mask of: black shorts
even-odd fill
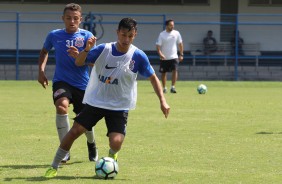
[[[127,121],[128,117],[128,111],[116,111],[99,108],[91,106],[87,104],[86,104],[82,111],[74,118],[75,122],[76,122],[81,125],[85,128],[89,130],[94,126],[98,123],[97,122],[103,118],[105,118],[105,120],[107,128],[107,136],[111,133],[113,132],[120,133],[124,135],[126,134]]]
[[[59,81],[61,82],[55,82],[53,85],[53,99],[54,103],[59,99],[63,97],[65,97],[69,99],[70,104],[73,104],[73,112],[77,114],[80,113],[84,106],[84,104],[82,104],[82,102],[84,95],[85,91],[74,87],[65,82]]]
[[[160,73],[173,72],[171,71],[176,70],[177,72],[179,63],[178,59],[172,59],[170,60],[160,60],[160,66],[159,71]]]

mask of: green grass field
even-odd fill
[[[171,108],[170,116],[166,120],[160,111],[158,100],[152,89],[149,81],[139,81],[138,101],[136,110],[130,112],[126,139],[119,154],[119,163],[120,171],[116,179],[109,181],[94,179],[94,163],[88,161],[85,135],[81,137],[74,143],[71,152],[71,161],[58,170],[58,177],[48,180],[42,177],[52,160],[59,143],[54,121],[55,111],[52,101],[51,86],[45,91],[36,81],[0,81],[0,121],[1,125],[0,134],[0,183],[66,183],[70,184],[83,183],[125,183],[136,184],[153,183],[226,184],[266,184],[281,183],[282,179],[282,82],[204,82],[208,87],[208,92],[204,95],[197,94],[196,89],[199,82],[177,82],[177,94],[166,94],[167,100]],[[96,139],[99,149],[99,156],[107,156],[108,148],[108,141],[104,121],[100,121],[96,128]],[[72,112],[69,117],[75,117]]]

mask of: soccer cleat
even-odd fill
[[[89,158],[89,161],[96,161],[94,162],[98,161],[98,149],[96,148],[96,144],[94,143],[88,143],[87,141],[88,152],[89,156],[88,154]]]
[[[108,156],[112,158],[117,162],[118,161],[117,157],[118,159],[118,153],[112,154],[110,152]]]
[[[167,93],[167,89],[165,87],[163,90],[163,93]]]
[[[70,153],[66,153],[68,154],[62,159],[61,163],[64,164],[68,161],[70,160]]]
[[[57,176],[57,170],[52,167],[48,168],[44,176],[46,178],[53,178]]]
[[[177,93],[175,89],[176,88],[171,88],[170,92],[173,93]]]

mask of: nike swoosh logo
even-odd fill
[[[67,127],[58,127],[57,129],[59,130]]]
[[[113,69],[118,67],[112,67],[108,66],[108,64],[104,67],[107,69]]]

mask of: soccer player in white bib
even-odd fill
[[[135,109],[137,97],[137,74],[148,77],[160,102],[160,108],[167,119],[170,108],[165,99],[160,82],[153,69],[145,53],[132,44],[137,34],[137,22],[131,18],[125,18],[120,21],[117,31],[118,42],[106,43],[94,47],[96,40],[95,36],[89,39],[85,48],[76,59],[77,66],[83,66],[88,63],[94,64],[84,97],[83,102],[85,106],[81,113],[75,119],[73,126],[64,138],[59,147],[50,168],[49,167],[44,176],[48,178],[56,177],[58,166],[61,160],[67,154],[75,140],[88,129],[96,125],[98,121],[104,118],[107,126],[107,135],[109,139],[109,156],[117,160],[118,153],[121,148],[123,142],[126,134],[126,129],[129,110]],[[71,48],[75,52],[76,48]]]
[[[65,25],[65,29],[57,29],[50,32],[45,41],[39,57],[39,70],[38,81],[45,89],[48,84],[48,80],[45,74],[45,68],[47,63],[49,51],[53,48],[55,49],[55,53],[56,67],[54,76],[52,81],[53,97],[54,104],[56,108],[56,126],[60,142],[70,129],[68,111],[69,105],[73,103],[73,110],[75,114],[79,114],[84,105],[82,102],[86,87],[89,80],[89,68],[87,65],[79,67],[75,65],[75,59],[69,55],[68,50],[71,47],[75,47],[79,51],[84,50],[87,40],[94,35],[90,32],[79,28],[82,18],[81,8],[78,4],[70,3],[65,6],[63,13],[62,19]],[[94,132],[90,127],[85,133],[87,138],[88,156],[90,161],[97,161],[98,157],[94,136]],[[62,159],[62,163],[67,162],[70,158],[69,153]]]

